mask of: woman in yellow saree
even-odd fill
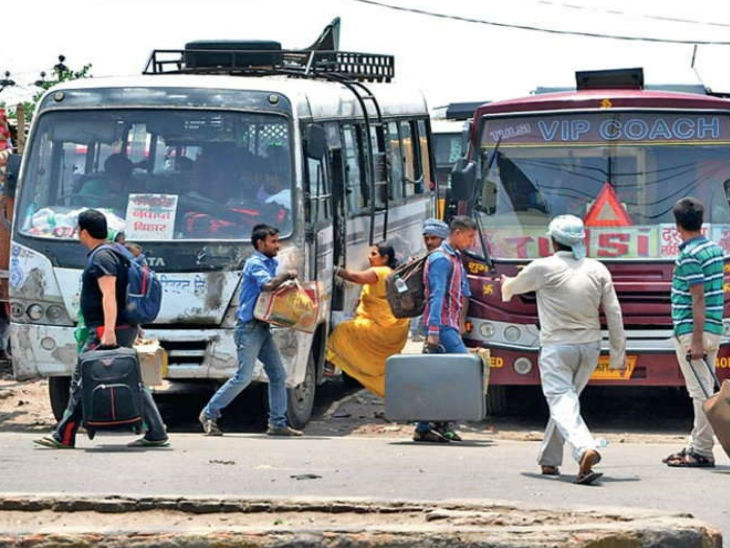
[[[347,281],[363,285],[359,303],[355,318],[339,324],[330,335],[327,346],[326,360],[360,382],[365,387],[383,398],[385,390],[385,362],[388,357],[401,352],[407,341],[409,326],[409,320],[394,318],[386,298],[386,279],[392,272],[396,264],[394,248],[384,242],[370,248],[369,258],[370,268],[360,272],[343,269],[336,270],[336,275]]]

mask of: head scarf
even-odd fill
[[[446,239],[449,234],[449,229],[448,225],[444,222],[438,219],[431,218],[424,221],[423,227],[422,234],[434,236],[442,239]]]
[[[571,215],[561,215],[554,218],[550,223],[548,229],[548,235],[553,238],[559,243],[571,248],[573,255],[576,260],[580,260],[586,256],[585,237],[585,233],[583,221],[578,217]]]

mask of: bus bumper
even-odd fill
[[[170,380],[197,379],[217,379],[223,381],[235,373],[238,363],[232,328],[194,329],[168,329],[162,328],[144,329],[144,338],[157,339],[168,354],[168,373],[166,378]],[[71,376],[77,360],[77,345],[74,335],[74,327],[11,323],[11,345],[14,376],[19,380],[37,377]],[[303,353],[304,339],[290,329],[272,329],[273,335],[281,354],[287,373],[287,385],[295,386],[303,381],[304,371],[295,367]],[[267,381],[260,361],[254,370],[253,381]]]
[[[684,386],[685,382],[676,360],[674,351],[666,350],[648,351],[628,347],[627,358],[630,364],[626,370],[612,371],[607,367],[608,352],[603,349],[599,365],[590,380],[590,385],[615,386]],[[484,345],[490,349],[491,358],[490,385],[536,385],[540,383],[538,360],[539,349],[519,349],[490,345]],[[720,346],[715,365],[719,379],[730,378],[730,341],[725,341]]]

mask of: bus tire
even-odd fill
[[[293,388],[288,389],[287,393],[288,413],[289,424],[294,428],[301,429],[305,427],[311,417],[313,407],[316,393],[316,370],[314,358],[310,352],[308,360],[304,381],[299,385]]]
[[[492,416],[500,416],[506,414],[508,405],[507,394],[507,387],[498,385],[497,386],[491,385],[488,389],[486,400],[487,415]]]
[[[71,377],[65,376],[60,376],[58,377],[50,377],[48,381],[50,403],[55,420],[60,421],[68,404],[70,393],[70,387]]]

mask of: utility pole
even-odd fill
[[[24,108],[22,103],[18,103],[16,108],[17,126],[17,136],[16,151],[19,155],[23,153],[26,139],[26,128]]]

